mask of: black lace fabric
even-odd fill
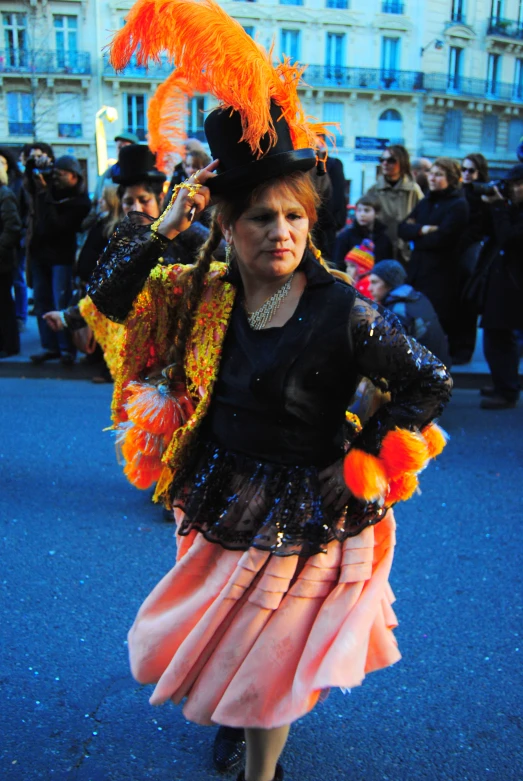
[[[348,537],[357,535],[369,525],[379,523],[387,510],[376,503],[363,503],[352,497],[344,508],[338,511],[323,505],[318,470],[313,467],[287,466],[254,459],[244,455],[228,451],[212,442],[203,441],[198,449],[198,457],[192,475],[180,476],[173,488],[173,506],[184,510],[185,517],[178,530],[180,534],[186,535],[193,529],[198,530],[210,541],[232,550],[245,550],[250,547],[271,551],[278,556],[298,555],[307,557],[325,551],[326,545],[333,540],[343,541]],[[179,487],[185,479],[185,487]]]
[[[151,271],[158,264],[160,257],[169,249],[170,241],[160,234],[151,232],[151,225],[154,220],[150,216],[135,212],[130,212],[114,233],[99,260],[86,291],[99,311],[114,322],[123,323],[131,310],[134,301],[142,289]]]

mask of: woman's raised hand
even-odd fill
[[[161,222],[158,227],[158,232],[171,240],[181,233],[189,228],[195,216],[202,212],[209,204],[211,196],[209,188],[204,184],[216,175],[215,171],[220,161],[215,160],[188,179],[189,184],[202,186],[191,196],[189,189],[185,187],[180,188],[175,201],[171,203],[161,218]]]
[[[62,320],[61,315],[59,311],[49,311],[43,315],[43,318],[51,329],[56,332],[64,329],[64,324]]]

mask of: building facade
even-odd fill
[[[336,153],[342,160],[353,200],[374,182],[379,154],[378,138],[405,144],[413,155],[462,157],[468,152],[482,150],[496,173],[514,164],[516,146],[523,133],[523,0],[223,0],[222,5],[257,41],[308,66],[302,97],[307,114],[335,123]],[[115,155],[114,133],[129,129],[146,141],[148,100],[171,69],[167,60],[146,70],[132,64],[122,73],[114,73],[103,50],[113,30],[120,28],[132,3],[127,0],[0,0],[3,41],[0,56],[0,142],[20,147],[36,138],[52,144],[57,154],[74,153],[85,165],[91,192],[96,180],[95,115],[105,104],[117,108],[118,120],[107,128],[110,157]],[[203,138],[204,111],[213,104],[209,96],[196,96],[190,103],[187,134]]]

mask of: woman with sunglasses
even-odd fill
[[[405,264],[410,260],[410,246],[398,236],[398,225],[411,213],[423,196],[423,192],[412,176],[409,153],[403,145],[391,145],[384,150],[381,159],[381,171],[376,184],[367,192],[376,196],[381,204],[381,212],[380,219],[384,222],[393,245],[394,258]]]
[[[481,193],[475,191],[475,184],[489,182],[488,162],[480,152],[467,155],[461,164],[462,182],[462,190],[469,206],[469,220],[463,231],[459,244],[458,281],[458,291],[461,300],[461,293],[477,263],[484,238],[492,233],[492,220],[490,208],[482,199]],[[461,303],[455,321],[455,332],[452,338],[453,351],[452,362],[456,365],[463,365],[470,361],[474,352],[476,341],[478,312],[474,306]]]

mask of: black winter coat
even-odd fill
[[[372,232],[367,229],[362,227],[355,221],[353,225],[340,232],[337,236],[334,255],[334,265],[338,270],[346,271],[346,265],[344,261],[346,255],[352,248],[361,244],[364,239],[370,239],[374,244],[374,256],[375,262],[393,258],[393,247],[385,225],[377,219]]]
[[[398,233],[402,239],[413,242],[414,249],[407,270],[407,282],[428,297],[435,309],[444,330],[448,333],[455,315],[457,296],[459,249],[458,245],[460,237],[468,223],[469,207],[460,189],[447,188],[443,191],[431,193],[418,203],[407,219],[400,223]],[[439,230],[425,235],[420,234],[423,225],[437,225]]]
[[[18,210],[15,196],[10,188],[5,185],[0,185],[0,273],[9,273],[14,270],[17,259],[17,248],[20,237],[22,224]]]
[[[498,251],[491,267],[487,285],[487,293],[481,323],[482,327],[492,329],[523,329],[523,204],[512,206],[505,201],[498,201],[492,206],[493,234],[498,246]]]
[[[33,227],[30,243],[30,255],[32,260],[44,265],[73,265],[76,257],[77,241],[77,234],[80,230],[84,219],[90,211],[91,203],[87,194],[72,190],[58,191],[48,187],[34,195],[34,216]]]

